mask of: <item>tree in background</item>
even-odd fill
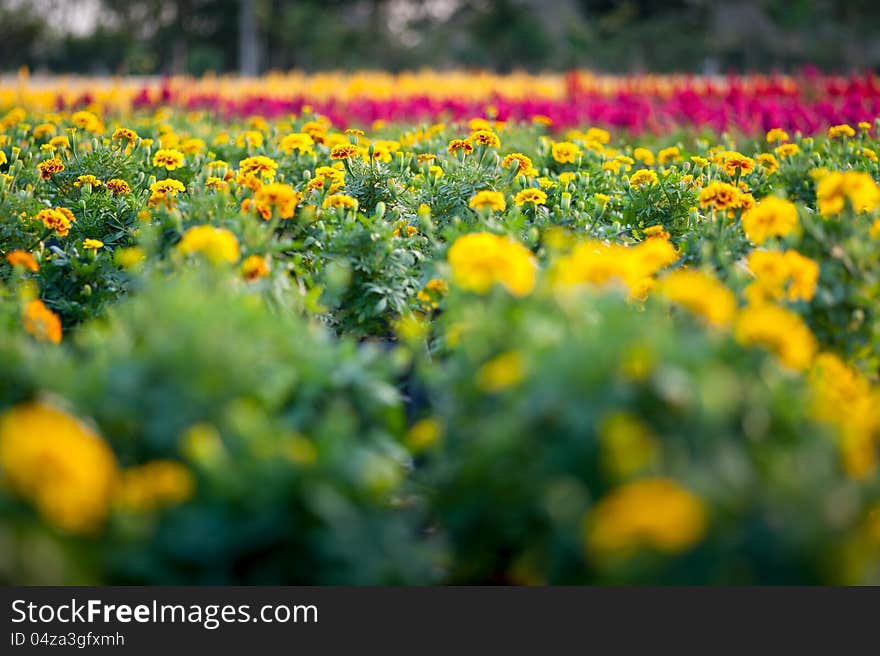
[[[870,0],[850,0],[844,4],[830,0],[672,0],[663,3],[645,0],[128,0],[0,0],[0,22],[4,37],[0,45],[0,68],[10,71],[24,64],[37,70],[148,74],[239,70],[248,74],[273,69],[382,68],[392,70],[423,67],[482,67],[496,70],[588,67],[611,71],[654,70],[710,71],[791,69],[812,63],[829,70],[880,68],[880,4]]]

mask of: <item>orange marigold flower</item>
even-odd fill
[[[283,219],[288,219],[293,217],[296,207],[302,199],[302,194],[296,191],[289,185],[277,183],[273,183],[262,186],[255,194],[254,201],[257,210],[265,220],[270,220],[273,208],[278,212],[278,216]]]
[[[702,189],[699,195],[699,201],[702,208],[711,207],[715,209],[721,210],[739,207],[740,203],[740,191],[732,185],[721,182],[713,182]]]
[[[517,176],[524,174],[524,173],[533,169],[533,164],[531,159],[527,156],[521,153],[512,153],[507,155],[502,159],[501,166],[504,168],[510,168],[515,162],[518,163]]]
[[[23,322],[25,330],[39,340],[59,344],[62,338],[62,327],[60,318],[45,305],[42,301],[37,299],[29,302],[25,307],[23,314]]]
[[[138,134],[132,129],[119,127],[113,133],[111,139],[115,141],[125,141],[132,145],[138,138]]]
[[[268,179],[273,179],[278,166],[277,162],[270,158],[265,156],[254,156],[243,159],[239,162],[240,174],[257,176]]]
[[[460,152],[467,155],[473,152],[474,148],[468,139],[454,139],[449,142],[447,149],[449,153],[454,155]]]
[[[36,166],[42,179],[47,180],[51,178],[51,176],[64,170],[65,170],[65,165],[60,159],[56,157],[41,162]]]
[[[358,147],[354,144],[347,143],[343,144],[338,144],[331,149],[330,154],[331,159],[338,160],[343,160],[348,159],[357,155],[359,151]]]
[[[71,223],[75,222],[75,218],[71,212],[65,208],[59,208],[51,209],[47,208],[42,210],[37,214],[36,219],[42,222],[48,228],[55,231],[60,236],[66,236],[69,232]]]
[[[260,255],[249,255],[244,261],[241,268],[242,274],[246,280],[252,282],[268,275],[270,271],[268,263],[265,257]]]
[[[470,135],[470,140],[477,145],[483,145],[489,147],[493,147],[497,148],[500,147],[500,139],[495,133],[490,130],[477,130]]]
[[[106,184],[107,189],[111,192],[118,195],[126,195],[130,193],[131,189],[126,181],[118,178],[115,178],[108,181]]]
[[[23,250],[17,249],[7,254],[6,259],[9,264],[13,267],[20,266],[32,272],[36,272],[39,271],[39,265],[31,254]]]

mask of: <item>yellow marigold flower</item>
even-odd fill
[[[356,156],[359,152],[358,146],[348,143],[340,144],[333,147],[330,152],[331,159],[338,160],[344,160]]]
[[[762,245],[769,237],[784,237],[798,229],[799,225],[798,215],[796,206],[789,201],[773,196],[768,196],[755,206],[744,213],[742,217],[742,227],[747,237],[755,244]]]
[[[676,554],[684,552],[702,540],[707,530],[707,514],[704,504],[692,493],[670,479],[655,478],[640,480],[626,484],[616,489],[599,501],[585,519],[585,539],[588,552],[600,559],[624,559],[643,548],[650,548],[666,554]]]
[[[846,473],[852,478],[863,480],[876,474],[878,462],[877,436],[880,432],[880,391],[873,389],[867,379],[857,370],[847,365],[836,356],[829,353],[822,353],[816,357],[810,376],[810,383],[813,400],[811,411],[816,418],[834,427]]]
[[[495,393],[515,386],[524,380],[526,371],[525,361],[521,353],[514,351],[509,351],[498,356],[483,365],[476,374],[476,384],[478,388],[486,392]]]
[[[767,132],[766,137],[767,143],[781,143],[786,142],[790,140],[789,134],[781,128],[773,128]]]
[[[848,199],[854,211],[859,212],[874,211],[880,204],[880,189],[869,174],[855,171],[848,171],[843,173],[837,172],[829,173],[820,179],[817,185],[817,206],[821,214],[826,217],[838,214],[843,210]]]
[[[639,147],[634,149],[633,153],[633,157],[647,166],[652,166],[655,162],[655,157],[653,153],[648,149],[643,147]]]
[[[609,144],[612,135],[607,130],[599,128],[591,127],[586,132],[584,135],[584,141],[594,141],[603,144]]]
[[[477,117],[472,119],[468,123],[468,128],[473,132],[484,130],[491,130],[492,126],[491,122],[486,119]]]
[[[625,286],[632,298],[644,298],[653,282],[653,276],[664,267],[676,261],[678,256],[672,244],[664,238],[652,238],[644,241],[634,247],[590,241],[579,244],[572,250],[571,254],[557,260],[552,272],[552,278],[556,287],[562,290],[586,284],[604,285],[616,283]]]
[[[243,261],[241,269],[245,279],[249,281],[254,281],[268,275],[270,271],[268,263],[265,257],[260,255],[250,255]]]
[[[104,243],[99,240],[90,238],[86,238],[83,242],[83,248],[86,250],[98,250],[104,247]]]
[[[514,198],[515,202],[519,207],[528,203],[534,206],[546,204],[547,194],[542,190],[535,188],[528,188],[518,191]]]
[[[667,163],[675,161],[680,161],[682,158],[680,150],[677,146],[670,146],[659,151],[657,157],[658,162],[661,166],[665,166]]]
[[[138,134],[132,129],[120,127],[113,132],[111,139],[114,141],[124,141],[133,144],[138,138]]]
[[[114,255],[114,261],[121,267],[125,269],[134,269],[146,260],[146,255],[142,248],[138,247],[130,247],[117,250]]]
[[[581,150],[578,145],[572,142],[557,142],[552,145],[551,149],[551,153],[554,160],[559,163],[575,163],[581,154]]]
[[[260,131],[254,130],[247,130],[236,136],[236,145],[240,147],[258,148],[262,148],[264,141],[263,135]]]
[[[96,176],[92,175],[80,175],[77,179],[74,184],[75,187],[81,187],[86,185],[90,185],[95,189],[103,184]]]
[[[117,481],[118,469],[113,452],[94,431],[66,413],[41,403],[27,403],[14,406],[0,415],[0,469],[7,486],[34,505],[50,524],[70,533],[89,534],[99,528],[107,516],[111,495]]]
[[[302,133],[295,133],[289,134],[281,139],[280,148],[287,154],[291,154],[294,152],[301,154],[309,154],[313,152],[312,146],[314,145],[314,141],[310,135],[304,132]]]
[[[91,132],[96,133],[104,131],[101,119],[92,112],[83,110],[76,112],[72,115],[70,120],[72,124],[79,128]]]
[[[497,283],[502,285],[514,296],[527,296],[534,288],[536,276],[536,264],[531,252],[519,242],[484,232],[468,234],[458,238],[450,248],[447,257],[452,269],[454,282],[461,288],[483,294],[487,293]]]
[[[20,266],[34,273],[39,271],[39,265],[32,255],[25,251],[17,249],[12,251],[6,255],[7,262],[13,267]]]
[[[626,171],[630,171],[634,162],[632,158],[622,155],[617,155],[610,161],[606,162],[602,165],[603,170],[609,170],[618,173],[622,167]]]
[[[698,167],[705,167],[709,165],[709,160],[705,158],[698,156],[693,156],[689,159]]]
[[[629,179],[630,184],[634,187],[647,186],[655,184],[658,182],[658,177],[655,171],[648,169],[642,169],[635,172]]]
[[[740,312],[736,325],[735,332],[738,341],[746,346],[755,345],[763,346],[776,354],[782,363],[793,370],[802,371],[809,367],[817,350],[817,340],[800,316],[782,307],[768,303],[749,305]]]
[[[547,127],[551,126],[554,123],[550,117],[543,115],[534,115],[531,120],[533,124],[540,125]]]
[[[51,176],[65,170],[65,164],[58,158],[52,158],[41,162],[36,166],[42,179],[47,180],[51,178]]]
[[[186,138],[180,145],[181,152],[191,155],[196,155],[205,151],[207,147],[205,141],[199,138]]]
[[[738,188],[730,184],[722,182],[712,182],[701,190],[699,196],[700,206],[704,208],[709,207],[718,210],[725,210],[739,207],[741,203],[741,194]]]
[[[757,156],[757,163],[765,170],[767,174],[774,174],[779,168],[779,162],[773,154],[767,153],[762,153]]]
[[[810,301],[814,296],[820,271],[819,266],[815,261],[802,255],[793,249],[784,252],[756,250],[751,253],[747,261],[748,268],[756,276],[756,281],[747,287],[746,296],[752,304],[770,301],[778,301],[786,298],[790,301]]]
[[[689,270],[676,270],[661,280],[657,288],[658,293],[673,302],[686,308],[693,313],[703,318],[712,326],[726,326],[732,323],[737,309],[736,296],[714,276],[702,272]]]
[[[264,156],[254,156],[243,159],[239,163],[239,170],[243,175],[254,176],[272,180],[279,165],[271,158]]]
[[[873,126],[870,122],[864,121],[860,121],[857,125],[858,128],[862,131],[867,132],[871,130]]]
[[[482,145],[489,147],[500,148],[500,139],[495,133],[490,130],[477,130],[471,134],[470,141],[477,145]]]
[[[421,163],[425,163],[430,162],[436,159],[436,155],[429,153],[423,153],[417,155],[417,162],[421,164]]]
[[[357,200],[350,196],[343,194],[333,194],[328,196],[325,199],[322,204],[322,208],[340,208],[346,210],[356,210],[358,205]]]
[[[164,168],[170,172],[185,165],[185,158],[184,154],[178,150],[168,148],[164,148],[156,151],[152,159],[153,166]]]
[[[7,128],[13,127],[22,121],[27,117],[26,111],[20,107],[14,107],[0,119],[0,127]]]
[[[46,137],[55,133],[57,129],[54,123],[45,122],[38,125],[34,127],[33,132],[33,137],[38,140],[44,139]]]
[[[533,162],[529,157],[521,153],[510,153],[502,159],[501,166],[504,168],[510,168],[515,162],[518,164],[517,175],[521,175],[533,169]]]
[[[172,196],[185,191],[185,185],[180,181],[168,177],[167,179],[159,180],[150,185],[151,193]]]
[[[797,144],[784,144],[775,148],[774,151],[779,158],[783,158],[791,157],[798,154],[801,150]]]
[[[880,219],[876,219],[869,229],[869,237],[876,239],[880,239]]]
[[[418,234],[418,229],[413,226],[406,226],[405,231],[407,237],[411,237]],[[401,237],[401,228],[396,228],[393,232],[393,236],[397,238],[397,237]]]
[[[66,149],[70,149],[70,143],[68,137],[65,135],[59,135],[51,138],[48,145],[54,148]]]
[[[878,156],[873,149],[867,147],[863,147],[861,151],[864,156],[868,159],[873,162],[878,162]]]
[[[467,155],[473,152],[474,148],[470,141],[466,139],[454,139],[449,142],[447,149],[449,153],[454,155],[460,152],[464,155]]]
[[[356,137],[364,136],[365,132],[363,130],[354,128],[348,128],[344,131],[346,135],[353,136],[358,136]]]
[[[288,219],[293,217],[296,208],[302,199],[302,194],[296,191],[289,185],[277,183],[273,183],[261,186],[254,196],[254,202],[257,210],[266,221],[271,218],[273,209],[277,211],[280,218]]]
[[[192,497],[195,487],[195,479],[187,467],[180,462],[168,460],[154,460],[144,464],[127,468],[122,471],[114,495],[116,503],[124,510],[135,512],[149,512],[181,503]]]
[[[106,184],[107,189],[112,193],[118,195],[126,195],[131,193],[131,189],[126,181],[118,178],[115,178],[108,181]]]
[[[611,199],[609,195],[602,193],[596,193],[593,197],[597,202],[603,209],[607,206]]]
[[[213,263],[229,262],[234,263],[240,260],[240,249],[238,240],[234,234],[229,230],[208,225],[202,225],[190,228],[186,231],[177,246],[178,250],[185,254],[202,253]]]
[[[855,136],[855,131],[849,124],[841,124],[839,125],[831,126],[828,130],[828,134],[829,138],[851,137]]]
[[[52,311],[39,298],[31,301],[25,306],[22,317],[24,327],[27,332],[39,340],[57,344],[61,342],[62,336],[62,326],[59,316]]]
[[[469,207],[479,210],[488,209],[499,212],[503,212],[506,208],[505,196],[500,192],[489,190],[478,191],[470,200]]]

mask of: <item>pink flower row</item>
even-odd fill
[[[755,135],[774,127],[811,134],[824,130],[830,125],[873,120],[880,116],[880,79],[871,74],[853,75],[846,77],[807,73],[797,77],[735,76],[712,78],[675,76],[671,78],[653,76],[621,78],[612,90],[584,83],[578,73],[567,75],[567,92],[562,99],[514,99],[497,96],[486,102],[464,101],[451,98],[439,99],[428,95],[394,99],[361,98],[341,100],[318,100],[304,96],[289,98],[260,95],[233,98],[216,95],[189,95],[179,97],[168,85],[159,92],[145,88],[133,99],[135,107],[144,108],[167,104],[181,106],[189,110],[207,110],[222,117],[240,117],[258,115],[268,118],[300,113],[304,105],[328,117],[338,126],[370,126],[374,121],[421,123],[460,121],[487,116],[487,109],[491,107],[491,119],[529,121],[537,117],[549,118],[555,130],[572,127],[599,126],[621,129],[635,133],[648,132],[662,133],[681,128],[709,129],[715,132],[730,130]]]

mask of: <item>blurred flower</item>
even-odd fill
[[[455,283],[463,289],[483,294],[488,293],[494,284],[499,283],[515,296],[526,296],[534,289],[536,274],[536,264],[530,251],[518,242],[485,232],[467,234],[458,238],[449,249],[447,258],[451,266]]]
[[[657,478],[636,481],[617,488],[598,502],[585,520],[587,550],[599,559],[614,558],[625,558],[641,548],[651,548],[667,554],[677,554],[685,551],[701,541],[707,529],[707,514],[704,504],[692,493],[680,486],[675,480]]]
[[[35,506],[49,523],[65,531],[82,534],[92,533],[101,526],[107,516],[110,499],[117,480],[118,470],[113,452],[96,433],[65,412],[41,403],[27,403],[12,407],[0,415],[0,469],[6,484]]]
[[[240,250],[238,241],[235,235],[228,230],[208,225],[203,225],[190,228],[186,231],[177,246],[178,250],[185,254],[202,253],[213,263],[229,262],[233,263],[238,261],[240,257]]]

